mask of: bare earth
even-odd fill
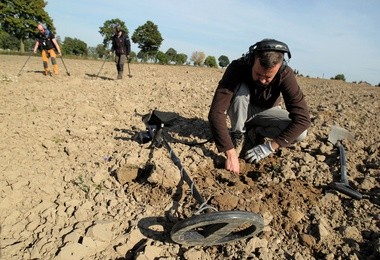
[[[12,56],[0,56],[0,226],[0,259],[303,259],[380,259],[380,88],[321,79],[298,78],[310,107],[312,123],[307,140],[298,145],[283,149],[256,165],[244,165],[241,175],[226,172],[218,163],[223,157],[217,151],[213,143],[191,146],[174,141],[205,142],[211,135],[208,127],[207,116],[212,97],[223,70],[197,67],[130,64],[131,78],[126,65],[123,80],[116,80],[116,68],[112,62],[106,62],[98,77],[96,77],[103,61],[64,59],[70,77],[59,58],[60,76],[46,77],[42,75],[42,62],[39,56],[31,57],[19,76],[16,76],[28,57]],[[221,245],[207,246],[188,246],[175,243],[170,238],[170,228],[179,221],[190,217],[200,208],[186,183],[179,197],[178,190],[181,175],[165,147],[150,149],[150,143],[141,143],[136,136],[146,129],[141,116],[153,110],[178,113],[179,118],[174,126],[165,128],[171,147],[209,205],[220,211],[238,210],[256,213],[263,216],[265,227],[257,236]],[[327,139],[332,125],[338,125],[353,133],[354,139],[344,141],[348,176],[351,186],[364,196],[357,201],[332,189],[329,184],[340,180],[339,152]],[[145,170],[152,164],[156,165],[152,171]]]

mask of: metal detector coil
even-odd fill
[[[217,212],[207,213],[199,215],[195,215],[187,219],[181,221],[174,225],[171,231],[171,239],[177,243],[189,246],[194,246],[198,245],[205,246],[217,245],[244,239],[250,237],[254,236],[260,232],[264,226],[262,217],[259,215],[251,212],[239,211],[223,211],[221,212]]]
[[[158,127],[155,128],[152,144],[157,143],[166,147],[169,152],[170,157],[181,173],[181,177],[188,185],[191,188],[192,194],[196,200],[202,207],[198,212],[207,209],[207,213],[192,216],[177,223],[173,226],[170,234],[173,241],[180,244],[191,246],[199,245],[204,246],[218,245],[251,237],[261,232],[264,226],[263,218],[259,215],[251,212],[239,211],[234,211],[210,212],[209,209],[215,209],[209,206],[205,206],[207,202],[200,194],[195,184],[191,179],[182,165],[180,160],[173,151],[165,137],[163,130],[164,124],[161,119],[160,113],[151,113],[149,117],[142,120],[148,125],[153,123]],[[166,118],[166,123],[173,122],[174,118],[170,116]]]

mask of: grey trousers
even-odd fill
[[[126,59],[126,55],[124,54],[120,55],[115,55],[115,61],[118,72],[123,72],[124,62],[125,64]]]
[[[231,132],[244,133],[253,129],[257,133],[264,137],[275,138],[283,132],[291,122],[288,111],[283,109],[279,106],[269,108],[262,108],[250,103],[250,92],[248,87],[246,84],[242,83],[235,92],[233,100],[227,112],[231,123]],[[294,141],[301,141],[307,136],[307,130],[306,130]]]

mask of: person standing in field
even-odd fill
[[[59,71],[56,58],[56,50],[58,55],[61,55],[61,51],[58,43],[53,33],[44,26],[42,24],[38,24],[37,28],[39,31],[33,52],[36,53],[38,48],[41,50],[42,60],[43,60],[44,74],[46,75],[50,75],[51,77],[51,72],[49,68],[49,64],[48,63],[50,57],[53,68],[54,74],[58,75]]]
[[[128,57],[130,53],[131,49],[131,45],[130,40],[128,36],[122,29],[120,25],[116,25],[115,28],[115,33],[112,38],[112,45],[110,53],[110,56],[114,51],[115,53],[115,61],[118,74],[117,75],[117,79],[122,79],[124,68],[124,64]]]

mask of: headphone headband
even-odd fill
[[[252,54],[256,51],[276,51],[280,52],[287,53],[289,59],[291,58],[291,54],[287,44],[284,43],[273,39],[265,39],[261,41],[256,43],[249,48],[249,53]]]

